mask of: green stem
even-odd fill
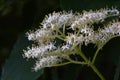
[[[52,65],[52,67],[64,66],[65,65],[72,63],[70,62],[66,62],[64,63]],[[50,65],[50,67],[51,67],[51,66]]]
[[[75,61],[71,59],[65,58],[68,60],[72,63],[84,65],[89,64],[85,62]]]
[[[89,62],[89,60],[87,58],[78,47],[75,47],[77,53],[81,55],[80,56],[86,61],[84,62]]]
[[[90,63],[90,66],[93,70],[99,77],[101,80],[106,80],[104,77],[99,71],[94,64]]]
[[[99,52],[101,48],[100,46],[95,53],[93,58],[92,61],[93,65]]]
[[[82,52],[79,48],[75,47],[77,48],[75,48],[77,53],[79,53],[82,58],[83,58],[86,63],[88,63],[88,64],[99,77],[101,80],[106,80],[104,77],[99,71],[94,64],[90,61],[89,60]]]
[[[97,56],[100,50],[100,48],[101,50],[103,46],[107,43],[113,38],[117,37],[119,36],[113,36],[113,37],[108,39],[107,41],[103,43],[98,43],[101,45],[98,45],[98,48],[94,55],[93,59],[92,60],[93,65],[94,64]]]

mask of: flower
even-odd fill
[[[50,67],[55,65],[61,62],[61,58],[60,60],[57,56],[48,56],[50,57],[45,57],[37,61],[35,65],[34,70],[36,71],[45,67]]]
[[[37,42],[37,46],[28,47],[27,50],[24,50],[24,57],[28,58],[37,58],[36,63],[34,67],[35,72],[36,71],[43,68],[48,67],[57,66],[58,64],[62,64],[63,61],[68,62],[72,60],[70,56],[72,54],[76,54],[74,48],[76,47],[80,48],[79,46],[83,45],[84,42],[86,46],[90,43],[96,44],[98,46],[102,44],[105,44],[106,42],[114,37],[120,36],[120,22],[116,21],[114,21],[110,23],[106,26],[103,26],[101,29],[99,26],[98,30],[94,30],[94,23],[99,23],[103,22],[106,18],[113,16],[117,16],[119,15],[119,11],[116,9],[100,9],[102,10],[94,11],[90,11],[86,12],[85,10],[82,14],[75,14],[71,12],[73,11],[68,12],[62,11],[64,12],[58,12],[56,13],[54,12],[45,17],[45,18],[41,24],[41,28],[34,31],[27,32],[28,40],[32,40],[36,42]]]
[[[24,52],[25,54],[24,55],[25,57],[29,58],[33,57],[31,58],[37,58],[37,57],[41,58],[45,56],[45,54],[46,56],[48,51],[51,51],[57,48],[51,43],[47,45],[36,46],[31,48],[28,47],[28,48],[27,52],[25,49]]]
[[[113,22],[115,23],[111,23],[107,26],[102,29],[100,29],[96,35],[95,36],[95,37],[98,36],[96,39],[98,41],[104,43],[114,37],[120,36],[120,22]]]

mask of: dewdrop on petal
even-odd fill
[[[85,44],[86,46],[91,43],[94,44],[96,44],[96,46],[103,44],[110,39],[114,38],[115,37],[120,36],[120,22],[116,21],[114,21],[110,23],[108,23],[108,25],[98,29],[99,30],[94,30],[94,26],[93,24],[95,23],[99,23],[103,22],[106,18],[114,16],[119,16],[119,12],[118,10],[113,8],[114,9],[103,9],[95,11],[84,11],[82,14],[78,13],[78,14],[71,12],[73,11],[68,12],[62,11],[64,12],[54,12],[45,17],[41,24],[41,27],[35,31],[33,31],[27,32],[28,41],[29,40],[31,40],[36,42],[37,43],[33,44],[37,46],[28,47],[25,51],[24,49],[24,54],[23,56],[29,59],[30,58],[32,58],[36,60],[36,61],[35,65],[33,69],[36,71],[48,67],[58,66],[58,65],[63,63],[71,62],[70,58],[71,59],[70,55],[78,54],[73,51],[75,51],[74,48],[76,47],[80,48],[81,45]],[[73,63],[75,61],[73,58]],[[97,26],[95,26],[95,27],[99,27]]]

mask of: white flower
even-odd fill
[[[28,40],[35,40],[35,38],[36,38],[34,33],[27,33],[28,37]]]
[[[110,10],[104,9],[103,10],[95,11],[90,11],[88,12],[84,11],[82,15],[77,15],[76,19],[74,21],[71,26],[71,27],[74,31],[76,28],[84,27],[84,25],[96,23],[104,21],[104,19],[108,18],[106,17],[114,16],[118,16],[119,15],[119,11],[116,9],[110,9],[112,10],[108,9]]]
[[[40,58],[45,56],[45,54],[46,56],[48,51],[51,51],[57,48],[51,43],[47,45],[36,46],[38,47],[36,47],[28,48],[27,52],[25,49],[24,52],[24,57],[31,58],[31,57],[34,58],[38,58],[39,57]]]
[[[107,9],[109,10],[104,10],[104,13],[106,13],[106,15],[111,16],[111,15],[114,16],[119,15],[119,11],[116,9]]]
[[[71,12],[69,14],[65,12],[63,12],[63,15],[62,13],[58,20],[58,22],[59,24],[69,26],[74,20],[75,15]]]
[[[54,12],[53,14],[49,14],[49,16],[46,16],[42,23],[40,24],[44,27],[42,28],[49,28],[54,29],[54,28],[57,23],[58,18],[60,17],[60,13],[56,13]]]
[[[57,64],[61,62],[61,58],[60,60],[57,56],[48,56],[50,57],[46,57],[41,59],[36,62],[34,69],[36,72],[38,70],[46,67],[50,67]]]
[[[35,58],[39,56],[37,55],[41,53],[41,49],[38,48],[40,47],[31,47],[33,48],[28,48],[27,52],[25,49],[24,52],[24,57],[30,58],[32,58],[30,57]]]
[[[67,36],[65,40],[67,44],[72,45],[70,44],[74,45],[76,42],[76,40],[77,36],[74,34],[69,34],[71,35]]]
[[[92,23],[102,21],[107,17],[103,12],[91,12],[93,11],[86,13],[83,14],[83,17],[87,24],[88,23]]]
[[[28,40],[32,40],[36,42],[37,42],[37,46],[34,46],[25,50],[24,51],[24,57],[28,58],[36,58],[36,63],[34,67],[35,72],[36,71],[43,68],[48,67],[57,66],[55,65],[61,64],[64,58],[68,62],[71,54],[76,54],[74,48],[79,46],[80,47],[84,42],[86,46],[90,43],[96,44],[98,46],[105,43],[110,39],[117,36],[120,36],[120,22],[116,22],[114,21],[110,23],[106,26],[102,26],[102,28],[101,28],[98,26],[98,30],[94,30],[94,27],[97,27],[97,26],[92,25],[95,23],[100,23],[106,19],[107,18],[113,16],[117,16],[119,15],[119,11],[116,9],[101,9],[103,10],[93,11],[83,12],[83,14],[75,14],[71,12],[59,12],[50,14],[47,16],[45,18],[41,24],[41,28],[36,30],[37,31],[27,32]]]
[[[89,35],[88,36],[93,34],[94,32],[92,28],[87,27],[87,24],[85,27],[81,29],[81,33],[85,34]]]
[[[70,45],[66,44],[67,45],[64,45],[60,48],[62,48],[62,51],[70,49]]]
[[[60,13],[56,13],[54,11],[51,15],[50,13],[48,17],[47,15],[46,17],[41,24],[46,24],[53,23],[57,21],[60,15]]]
[[[120,22],[113,22],[115,23],[110,23],[108,26],[103,29],[101,29],[97,32],[100,32],[94,36],[97,36],[96,40],[102,42],[103,43],[107,41],[113,37],[118,36],[120,36],[119,32],[120,34]]]

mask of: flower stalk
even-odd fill
[[[80,48],[76,48],[76,52],[80,54],[80,55],[84,60],[87,64],[88,62],[88,66],[91,67],[94,72],[98,75],[101,80],[106,80],[102,74],[101,75],[101,71],[100,73],[99,71],[94,64],[95,63],[93,63],[82,53],[83,52],[78,49]]]
[[[36,71],[37,71],[43,68],[50,67],[61,66],[66,65],[71,63],[85,65],[89,65],[93,70],[100,78],[101,80],[105,80],[105,79],[101,73],[99,71],[94,64],[98,55],[99,52],[108,41],[115,37],[116,37],[120,36],[120,22],[116,21],[113,21],[104,26],[94,26],[94,24],[97,24],[102,22],[107,18],[115,16],[119,16],[119,12],[118,10],[113,8],[114,9],[103,9],[95,11],[84,11],[84,12],[80,14],[81,13],[74,14],[72,11],[68,12],[62,11],[64,12],[58,12],[56,13],[54,12],[45,17],[43,21],[40,25],[40,28],[35,31],[33,31],[27,32],[28,41],[29,40],[31,40],[37,42],[37,45],[33,44],[35,45],[31,47],[28,47],[26,51],[25,49],[24,52],[23,56],[29,59],[30,58],[36,59],[36,62],[33,69]],[[91,62],[84,54],[81,49],[82,49],[82,45],[84,45],[86,46],[91,43],[96,45],[98,48],[95,53]],[[70,57],[71,55],[77,58],[75,55],[82,57],[83,61],[80,61],[76,59]]]

